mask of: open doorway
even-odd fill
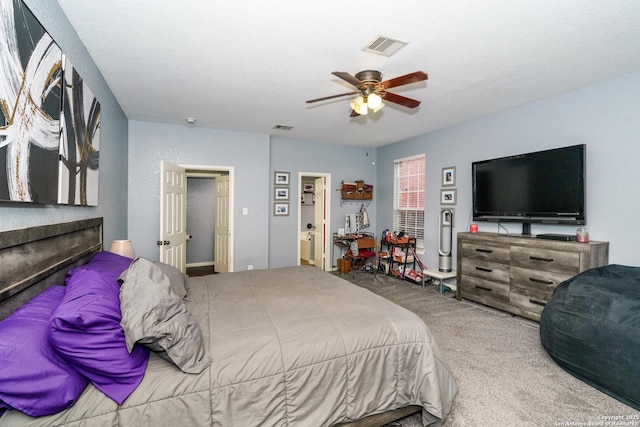
[[[161,221],[160,260],[178,268],[184,273],[197,275],[218,272],[233,271],[233,220],[232,204],[233,192],[233,168],[220,166],[178,165],[162,162],[161,207]],[[179,181],[181,190],[176,189],[177,185],[167,185],[168,181],[173,184]]]
[[[225,272],[229,271],[228,253],[229,221],[228,205],[229,193],[229,171],[207,171],[187,169],[187,209],[186,216],[187,220],[186,273],[191,276]]]
[[[332,268],[330,260],[331,238],[328,224],[330,224],[330,190],[330,174],[322,173],[310,173],[300,172],[297,185],[300,190],[298,224],[298,260],[299,265],[312,265],[329,272]]]

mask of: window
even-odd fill
[[[410,236],[416,238],[416,245],[418,250],[424,250],[424,221],[425,199],[425,154],[397,160],[396,159],[394,167],[394,213],[393,226],[395,231],[403,231]]]

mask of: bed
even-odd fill
[[[304,266],[220,274],[190,278],[185,284],[188,293],[180,305],[198,327],[203,351],[197,362],[207,361],[192,373],[187,374],[166,345],[158,351],[149,351],[150,344],[137,340],[132,353],[148,353],[141,379],[120,404],[105,394],[99,381],[89,381],[73,405],[52,415],[33,417],[9,408],[0,418],[0,427],[68,425],[79,426],[185,425],[202,426],[239,426],[264,425],[283,426],[380,425],[421,409],[423,426],[440,425],[448,413],[457,392],[456,382],[429,330],[417,316],[379,296],[317,268]],[[1,242],[11,242],[0,247],[0,260],[3,270],[8,262],[32,259],[34,245],[39,247],[41,261],[21,275],[13,271],[10,282],[0,287],[0,316],[5,317],[34,295],[44,292],[70,293],[78,287],[69,271],[88,270],[94,260],[109,254],[101,251],[101,219],[96,219],[42,227],[30,231],[0,232]],[[137,291],[135,278],[155,275],[134,274],[144,267],[154,269],[152,263],[147,260],[133,262],[125,271],[121,293]],[[123,299],[122,318],[139,324]],[[59,314],[64,304],[60,303],[51,318]],[[58,288],[67,277],[66,291]],[[73,248],[61,254],[60,247]],[[131,332],[125,324],[127,338]]]

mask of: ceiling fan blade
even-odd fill
[[[390,102],[394,103],[410,108],[414,108],[418,107],[421,103],[420,101],[402,96],[394,93],[389,92],[385,92],[382,96],[384,100]]]
[[[306,103],[312,103],[320,101],[322,101],[339,97],[347,96],[357,94],[361,92],[357,91],[353,91],[355,92],[350,92],[341,94],[324,97],[315,99],[307,100]]]
[[[364,85],[364,83],[355,77],[350,74],[346,72],[343,72],[335,71],[331,73],[344,80],[354,86],[359,88],[360,87]]]
[[[427,74],[421,71],[417,71],[409,74],[381,82],[376,86],[382,86],[387,89],[421,81],[426,80],[428,78]]]
[[[351,112],[350,117],[356,117],[360,116],[360,114],[356,112],[356,111],[352,109]]]

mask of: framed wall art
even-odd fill
[[[452,167],[448,167],[442,168],[442,186],[455,186],[456,176],[456,168],[457,167],[453,166]]]
[[[277,202],[275,203],[274,204],[274,216],[288,216],[289,214],[289,203],[287,202]]]
[[[450,206],[456,205],[456,189],[441,189],[441,205],[452,205]]]
[[[289,200],[289,187],[275,187],[274,190],[274,199],[277,200]]]
[[[0,28],[2,43],[7,49],[0,57],[0,68],[4,71],[0,76],[0,134],[0,164],[4,166],[0,172],[0,200],[46,204],[56,204],[58,196],[58,161],[62,84],[61,50],[24,3],[19,0],[3,1],[0,18],[4,23]]]
[[[59,170],[59,187],[58,203],[73,205],[98,206],[100,119],[100,104],[67,58],[63,54],[63,73],[64,77],[63,100],[63,109],[61,119],[61,130]]]
[[[0,69],[5,71],[0,77],[0,182],[0,200],[43,204],[98,205],[98,162],[100,126],[100,104],[52,38],[21,0],[6,0],[0,11],[0,35],[6,50],[0,57]]]
[[[274,184],[277,185],[289,185],[289,172],[275,172],[274,175]]]

